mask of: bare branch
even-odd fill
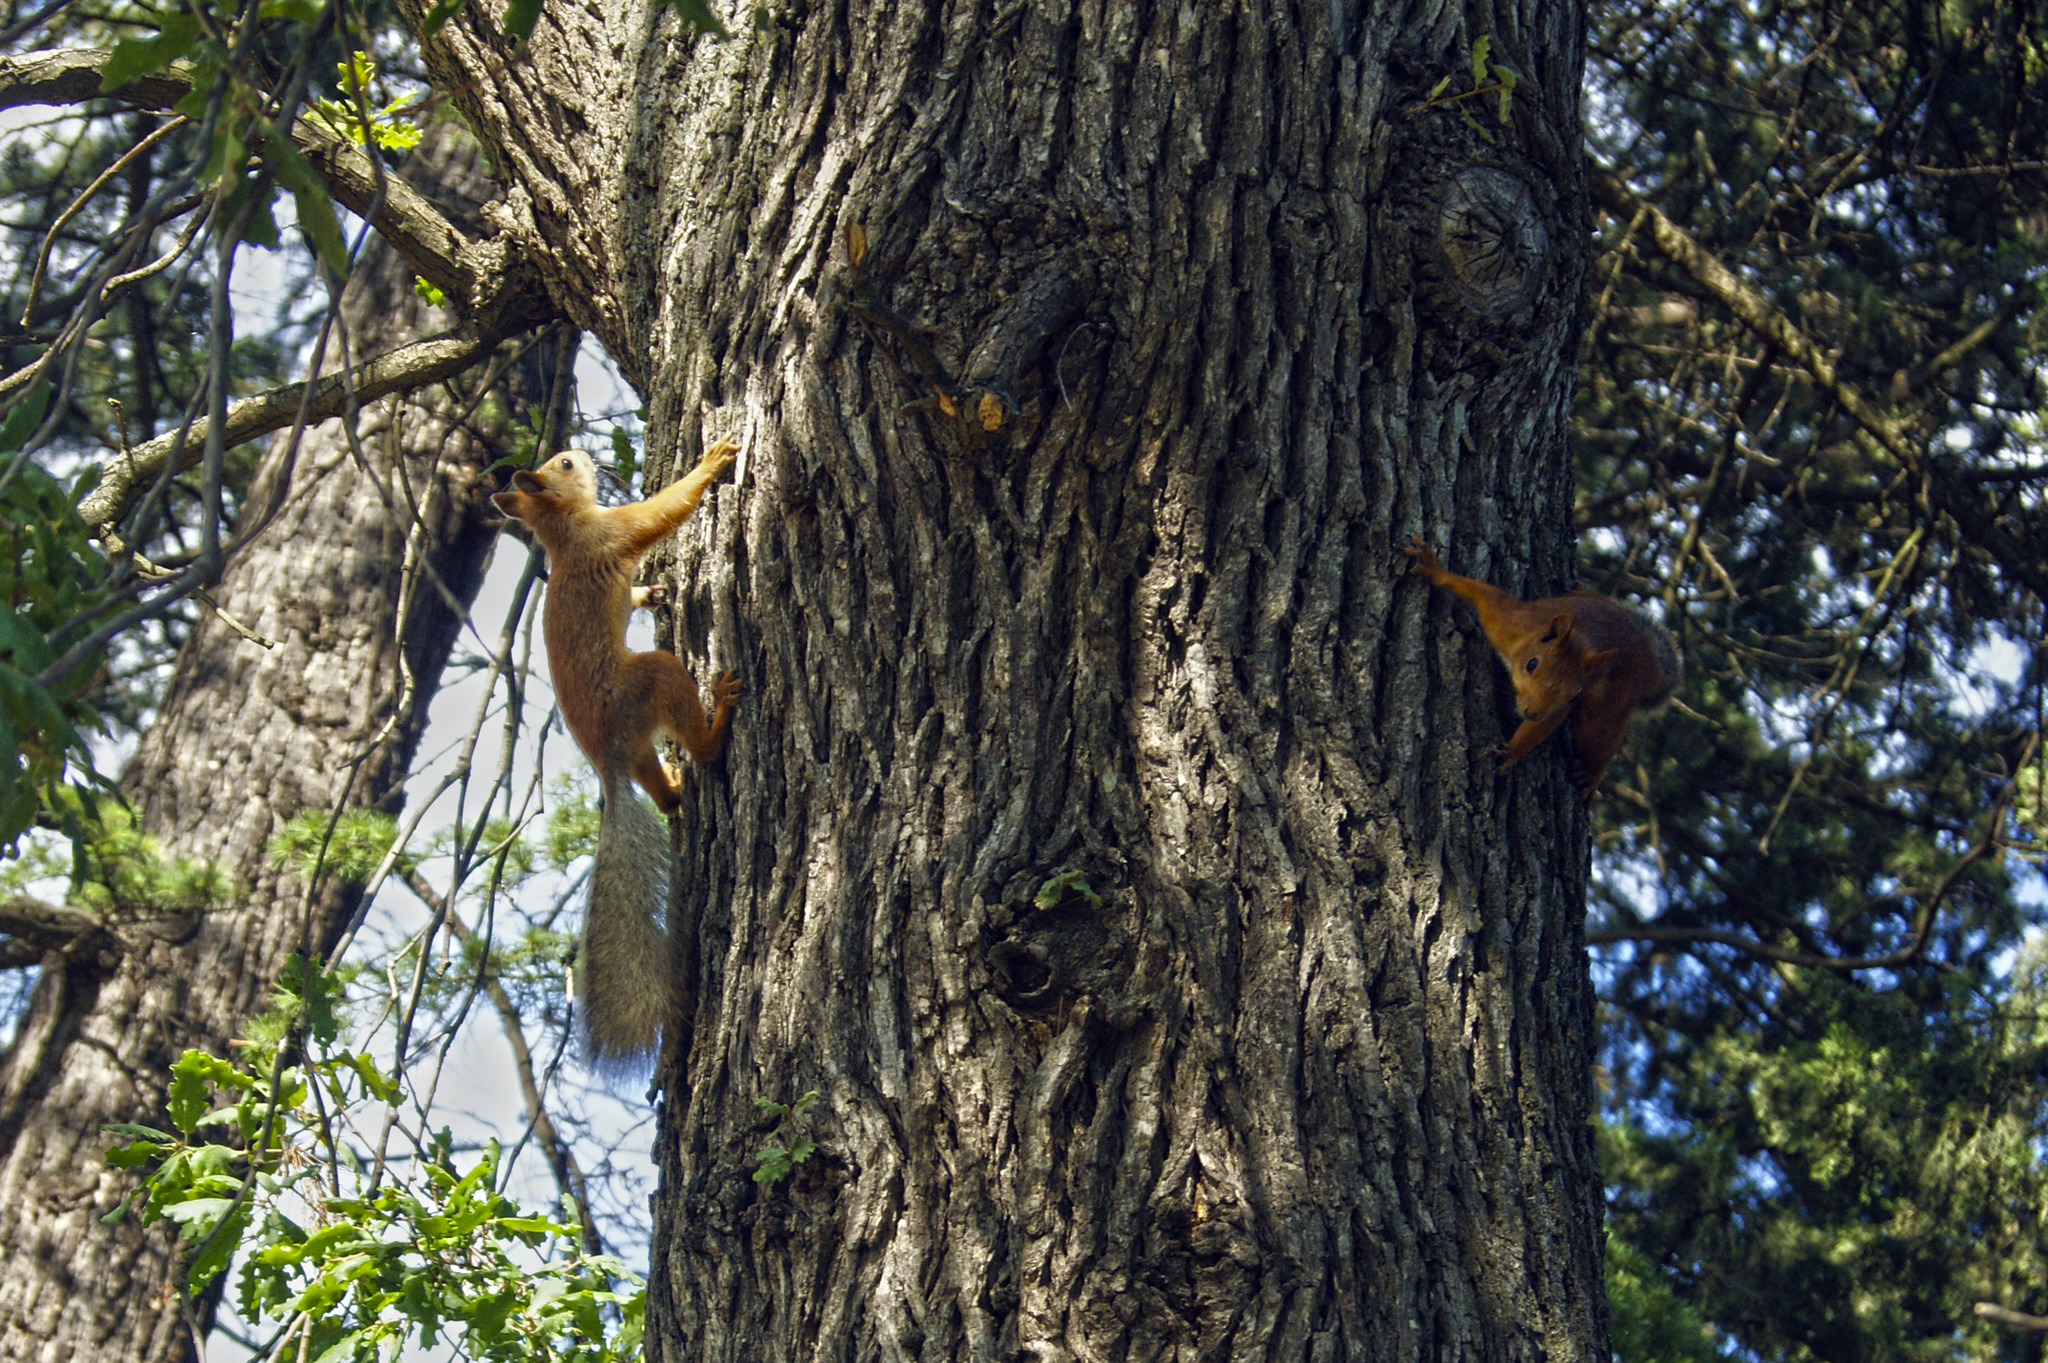
[[[1684,946],[1702,943],[1726,946],[1756,958],[1811,968],[1845,972],[1895,968],[1916,962],[1924,950],[1939,906],[1971,865],[1999,849],[2005,816],[2018,789],[2018,776],[2006,779],[1990,809],[1985,834],[1953,863],[1921,905],[1910,941],[1901,948],[1881,955],[1854,957],[1832,956],[1783,947],[1725,929],[1649,923],[1586,932],[1586,944],[1592,946],[1628,941],[1660,945]],[[2025,771],[2039,747],[2041,733],[2031,734],[2014,769]]]
[[[1989,1301],[1980,1301],[1974,1304],[1973,1311],[1977,1317],[2019,1330],[2033,1332],[2048,1331],[2048,1317],[2024,1313]]]
[[[351,376],[359,403],[413,391],[463,372],[486,356],[501,340],[466,326],[388,352],[356,367]],[[111,463],[100,484],[80,503],[79,512],[95,533],[115,525],[163,469],[179,439],[174,431],[137,447]],[[226,413],[225,446],[230,448],[292,424],[304,399],[306,384],[285,385],[237,403]],[[315,380],[307,420],[322,420],[341,414],[347,393],[342,373],[334,373]],[[179,471],[196,465],[203,455],[210,424],[195,424],[178,459]]]
[[[582,1222],[585,1251],[593,1254],[605,1251],[590,1208],[585,1176],[569,1144],[556,1128],[546,1110],[544,1086],[537,1073],[519,1009],[489,959],[488,950],[457,913],[450,913],[445,922],[464,947],[478,951],[483,958],[480,970],[484,990],[492,1002],[513,1055],[515,1068],[529,1115],[529,1127],[547,1159],[559,1190],[573,1199]],[[403,873],[406,884],[425,906],[437,910],[442,898],[419,871],[410,868]]]
[[[1617,215],[1629,218],[1646,209],[1650,238],[1658,250],[1745,323],[1799,364],[1840,408],[1906,468],[1916,474],[1933,473],[1928,489],[1934,501],[1969,537],[1998,559],[2001,566],[2044,601],[2048,601],[2048,559],[2019,541],[1987,515],[1972,494],[1951,484],[1946,464],[1917,448],[1898,424],[1873,406],[1855,386],[1841,379],[1823,351],[1794,322],[1654,206],[1636,197],[1615,175],[1597,171],[1588,178],[1595,199]],[[1931,359],[1930,365],[1947,363],[1950,349]]]

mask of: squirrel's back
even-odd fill
[[[1574,628],[1591,650],[1616,652],[1615,665],[1630,682],[1638,706],[1648,711],[1668,702],[1683,680],[1683,663],[1670,632],[1644,614],[1609,597],[1581,590],[1557,601],[1573,616]]]

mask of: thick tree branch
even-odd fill
[[[417,273],[443,291],[465,319],[503,336],[554,316],[531,270],[521,268],[522,254],[504,237],[477,244],[454,226],[430,200],[389,171],[381,174],[364,151],[311,115],[296,120],[292,134],[337,201],[370,221]],[[106,51],[59,50],[0,59],[0,109],[35,104],[75,104],[102,97],[99,73]],[[123,86],[103,97],[145,108],[166,108],[189,91],[189,68],[181,63]]]
[[[297,119],[292,133],[337,200],[372,222],[408,265],[446,294],[467,325],[365,362],[354,370],[356,397],[364,402],[440,381],[468,369],[507,336],[553,316],[532,270],[524,267],[517,245],[505,237],[474,243],[426,198],[393,174],[382,173],[365,152],[312,117]],[[101,97],[99,71],[107,52],[61,50],[0,59],[0,107],[79,103]],[[147,442],[112,462],[101,484],[81,503],[81,513],[96,533],[116,524],[169,461],[178,436],[174,433]],[[232,447],[292,424],[306,386],[295,383],[237,403],[226,415],[226,446]],[[142,107],[166,107],[189,90],[188,68],[180,64],[121,87],[107,96]],[[340,414],[347,398],[341,375],[318,378],[307,419],[318,421]],[[199,461],[208,442],[209,423],[199,423],[185,437],[178,463],[180,471]]]
[[[0,954],[0,966],[32,963],[11,959],[25,954],[17,948],[30,948],[38,957],[53,950],[71,958],[119,950],[121,944],[94,913],[21,895],[0,902],[0,940],[0,947],[15,948]]]
[[[462,373],[488,355],[502,339],[467,326],[399,348],[355,367],[352,373],[356,399],[364,404],[394,393],[407,393]],[[176,431],[142,444],[111,463],[98,486],[82,500],[78,511],[96,535],[116,525],[162,470],[178,440]],[[227,413],[225,444],[230,448],[290,425],[296,417],[306,384],[285,385],[235,404]],[[334,373],[313,381],[315,390],[308,411],[309,423],[341,414],[348,394],[342,374]],[[181,471],[199,462],[207,442],[208,424],[199,421],[187,435],[177,464]]]
[[[379,231],[420,275],[462,305],[474,300],[477,275],[468,257],[476,246],[405,180],[388,173],[384,176],[385,202],[379,207],[374,221]],[[295,138],[336,198],[360,216],[368,216],[378,193],[377,171],[363,150],[304,118],[294,128]]]
[[[0,59],[0,108],[53,104],[76,104],[103,97],[150,108],[165,108],[182,98],[189,91],[189,79],[175,68],[140,77],[114,93],[102,95],[100,69],[110,52],[90,49],[61,49]]]
[[[1660,251],[1763,338],[1797,362],[1851,416],[1901,461],[1917,467],[1919,454],[1891,421],[1870,405],[1854,387],[1840,379],[1821,348],[1759,292],[1751,288],[1654,205],[1635,197],[1615,176],[1595,172],[1589,179],[1595,198],[1624,219],[1645,213],[1651,239]]]

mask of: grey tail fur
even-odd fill
[[[601,773],[603,805],[579,955],[579,1012],[587,1053],[596,1067],[617,1069],[640,1068],[654,1056],[662,1029],[669,1024],[674,995],[668,930],[673,862],[665,821],[637,795],[630,777],[621,769]]]
[[[1660,690],[1645,700],[1640,708],[1645,712],[1657,709],[1669,701],[1683,681],[1683,662],[1672,635],[1665,627],[1644,617],[1644,622],[1664,678],[1664,683]]]

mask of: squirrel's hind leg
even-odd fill
[[[1605,772],[1622,745],[1633,710],[1630,706],[1604,694],[1598,696],[1598,703],[1588,704],[1589,694],[1581,696],[1575,712],[1571,738],[1576,751],[1573,775],[1574,783],[1589,802],[1592,798]]]
[[[697,764],[709,764],[721,758],[740,684],[736,673],[728,672],[714,682],[714,711],[707,717],[696,682],[684,664],[672,654],[658,651],[633,655],[627,662],[626,685],[648,697],[644,714],[650,727],[670,733]]]
[[[672,769],[653,744],[653,735],[649,734],[629,757],[629,772],[633,778],[648,794],[663,815],[674,815],[681,806],[680,773]]]

